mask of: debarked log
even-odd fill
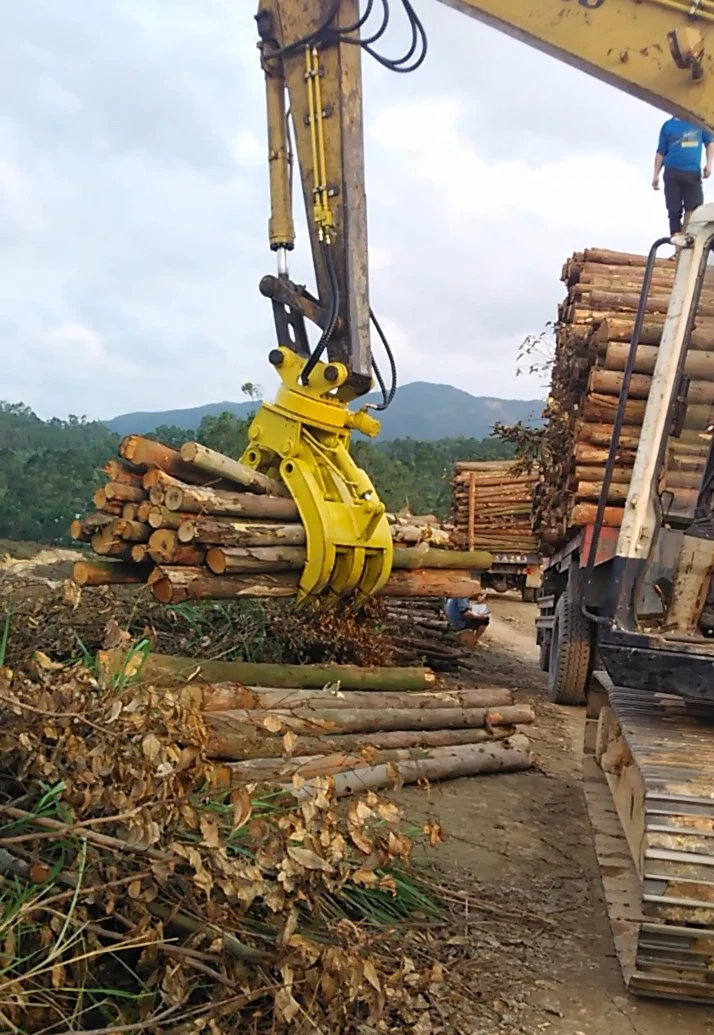
[[[243,709],[204,712],[205,720],[215,742],[230,736],[245,736],[252,728],[274,733],[291,731],[305,735],[323,735],[333,733],[363,733],[398,731],[489,728],[493,726],[527,724],[534,722],[534,711],[529,705],[511,705],[498,708],[435,708],[431,709],[403,708],[377,712],[368,709],[310,708],[272,709]]]
[[[399,784],[407,784],[423,780],[433,781],[498,772],[525,770],[532,766],[530,743],[525,735],[515,734],[508,740],[457,747],[445,754],[425,759],[380,765],[360,767],[332,777],[335,794],[339,797],[369,789],[373,790],[394,785],[395,781],[395,769]],[[309,799],[316,791],[309,780],[298,788],[291,783],[286,786],[299,800]]]
[[[222,477],[256,493],[268,494],[278,496],[289,497],[289,490],[280,482],[267,476],[240,462],[215,451],[195,441],[183,443],[180,452],[181,459],[193,465],[206,473],[215,477]]]
[[[367,708],[372,710],[408,708],[422,709],[467,708],[496,708],[513,705],[513,692],[507,688],[488,688],[436,691],[418,691],[400,690],[390,691],[294,688],[275,688],[248,686],[239,682],[195,685],[195,692],[199,696],[201,709],[206,712],[217,711],[308,708],[357,709]]]

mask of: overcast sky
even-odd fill
[[[266,356],[275,341],[270,306],[257,292],[258,279],[275,265],[266,240],[268,209],[263,87],[251,0],[24,0],[4,6],[0,53],[0,344],[4,379],[0,398],[28,403],[43,417],[72,413],[105,418],[130,410],[174,408],[240,397],[240,385],[247,380],[274,387]],[[663,114],[431,0],[414,0],[431,41],[427,62],[413,75],[394,75],[365,57],[365,109],[372,302],[397,352],[401,381],[426,380],[452,383],[476,394],[529,398],[543,393],[537,380],[514,376],[517,344],[555,318],[561,264],[572,251],[594,246],[643,251],[667,228],[662,196],[650,190],[651,165]],[[303,233],[290,272],[309,278],[309,253]],[[407,29],[399,20],[391,41],[398,50]]]

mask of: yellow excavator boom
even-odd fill
[[[417,69],[426,56],[426,35],[411,0],[400,0],[411,28],[411,44],[401,59],[387,59],[375,49],[389,22],[390,6],[382,0],[381,20],[378,0],[333,0],[260,0],[256,21],[266,88],[271,206],[268,241],[278,257],[278,275],[263,277],[260,289],[272,302],[279,343],[269,356],[283,384],[274,403],[264,404],[253,421],[243,462],[282,479],[291,491],[306,529],[307,562],[301,578],[299,600],[327,595],[334,599],[354,593],[366,598],[381,589],[391,572],[392,544],[385,509],[367,475],[356,467],[348,452],[353,429],[375,436],[380,424],[365,408],[353,413],[348,404],[371,391],[375,375],[384,398],[372,409],[385,409],[396,389],[396,369],[390,352],[391,384],[388,388],[372,357],[370,323],[387,345],[369,302],[361,65],[363,51],[399,73]],[[709,42],[714,46],[714,0],[439,0],[444,3],[620,89],[701,126],[714,126],[714,69]],[[308,223],[316,283],[315,295],[289,278],[288,257],[295,244],[292,197],[294,155],[297,163]],[[319,341],[310,343],[306,321],[320,329]],[[503,76],[514,79],[514,68],[503,68]]]
[[[444,4],[487,24],[658,108],[704,128],[714,126],[714,3],[709,0],[565,0],[438,0]],[[504,69],[504,74],[514,77],[514,69]]]

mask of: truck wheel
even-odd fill
[[[523,587],[521,591],[522,601],[528,603],[534,603],[536,599],[536,587],[529,587],[525,586],[527,587]]]
[[[548,672],[548,693],[552,702],[563,705],[584,705],[586,701],[586,692],[591,670],[592,640],[590,624],[580,610],[578,604],[569,599],[565,592],[556,603],[551,639]]]

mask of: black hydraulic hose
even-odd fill
[[[378,41],[384,34],[388,26],[390,15],[389,4],[388,0],[381,0],[382,4],[382,20],[380,26],[375,30],[371,36],[349,39],[342,39],[343,42],[356,44],[362,47],[366,50],[369,45]],[[349,30],[339,29],[341,30],[332,30],[341,38],[343,34]]]
[[[427,36],[422,23],[409,0],[401,0],[411,28],[412,37],[410,47],[402,57],[392,59],[379,54],[370,46],[384,34],[390,18],[390,14],[388,0],[382,0],[384,13],[382,24],[372,37],[361,39],[357,37],[353,38],[343,37],[344,29],[327,30],[326,35],[361,47],[372,57],[384,67],[395,72],[406,73],[414,71],[421,65],[427,56],[428,46]],[[419,55],[410,65],[406,64],[412,57],[419,44],[422,44]]]
[[[359,30],[366,22],[370,16],[374,5],[374,0],[368,0],[364,13],[360,16],[356,22],[349,26],[341,26],[336,30],[334,30],[340,34],[353,32]]]
[[[370,317],[381,340],[387,356],[390,368],[391,382],[389,392],[387,392],[385,383],[378,366],[377,362],[373,360],[374,371],[381,389],[383,398],[383,402],[374,408],[378,411],[382,411],[386,410],[393,400],[395,396],[397,388],[397,370],[396,363],[393,352],[384,332],[372,309],[370,307]]]
[[[326,348],[334,329],[339,311],[340,298],[339,291],[339,285],[335,269],[333,256],[329,245],[322,241],[322,249],[330,283],[330,308],[328,321],[316,346],[312,352],[303,370],[301,377],[303,384],[308,385],[309,377],[315,368]]]
[[[300,48],[310,44],[320,37],[329,27],[338,13],[339,7],[341,0],[333,0],[333,1],[322,23],[312,32],[292,42],[277,50],[269,52],[271,58],[279,56],[288,55]]]
[[[412,32],[412,39],[410,48],[401,58],[393,59],[384,58],[378,55],[369,47],[365,47],[368,53],[386,67],[394,71],[403,72],[413,71],[420,66],[426,57],[428,44],[425,31],[421,22],[411,4],[410,0],[402,0]],[[412,65],[405,68],[399,67],[406,64],[412,57],[420,41],[421,43],[421,53]]]

